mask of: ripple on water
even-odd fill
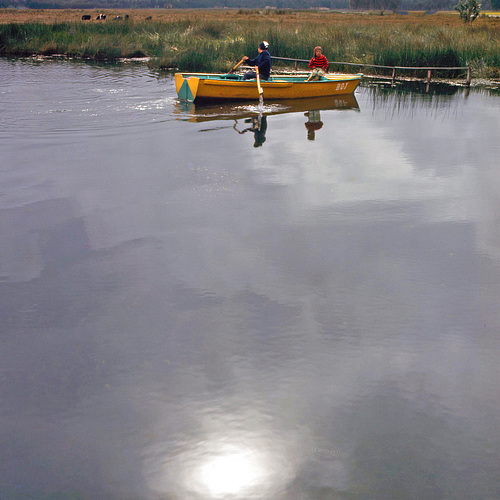
[[[151,123],[165,121],[176,100],[167,89],[172,83],[169,78],[159,82],[144,66],[114,67],[78,64],[67,61],[45,61],[42,65],[35,61],[26,61],[16,66],[16,70],[21,73],[20,80],[22,85],[11,85],[8,80],[3,81],[0,70],[0,117],[4,126],[0,132],[0,139],[12,139],[29,135],[43,137],[80,132],[90,135],[112,130],[119,134],[123,129]],[[54,99],[54,87],[58,87],[57,99]],[[71,65],[71,71],[68,71],[67,65]],[[1,64],[10,64],[7,60]]]

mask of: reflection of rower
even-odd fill
[[[249,131],[254,132],[254,147],[260,147],[265,142],[266,138],[265,136],[267,128],[267,115],[260,115],[251,118],[245,119],[245,123],[251,123],[252,126],[241,131],[237,130],[236,123],[233,127],[239,134],[243,134]]]
[[[324,123],[321,121],[320,112],[319,110],[312,110],[303,114],[308,117],[308,121],[304,124],[307,130],[307,139],[313,141],[315,138],[315,131],[321,129]]]

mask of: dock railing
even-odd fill
[[[396,80],[396,73],[398,70],[403,71],[427,71],[427,83],[431,83],[432,73],[436,71],[456,71],[460,70],[468,72],[467,73],[465,85],[469,87],[471,83],[471,69],[469,66],[461,67],[417,67],[395,66],[390,66],[370,64],[360,63],[351,63],[347,62],[329,61],[329,65],[365,67],[377,68],[382,69],[392,70],[392,76],[391,78],[393,85]],[[298,70],[298,63],[309,63],[309,59],[304,59],[290,58],[271,56],[271,59],[292,62],[294,63],[295,70]]]

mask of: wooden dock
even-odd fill
[[[394,85],[396,81],[397,72],[408,71],[427,71],[426,83],[431,83],[432,75],[440,71],[462,71],[466,72],[466,78],[465,85],[470,88],[472,75],[471,74],[471,69],[469,66],[463,67],[417,67],[395,66],[389,66],[370,64],[333,61],[329,61],[329,66],[345,66],[366,67],[382,69],[393,71],[392,72],[391,80]],[[275,60],[286,61],[294,63],[295,70],[298,70],[298,63],[309,63],[309,60],[304,59],[288,58],[271,56],[271,59]]]

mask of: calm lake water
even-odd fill
[[[100,66],[62,62],[0,61],[0,498],[5,499],[388,499],[500,499],[500,95],[461,88],[390,87],[366,83],[352,97],[281,104],[265,103],[261,118],[255,103],[220,106],[181,105],[177,100],[172,75],[156,75],[142,65]]]

